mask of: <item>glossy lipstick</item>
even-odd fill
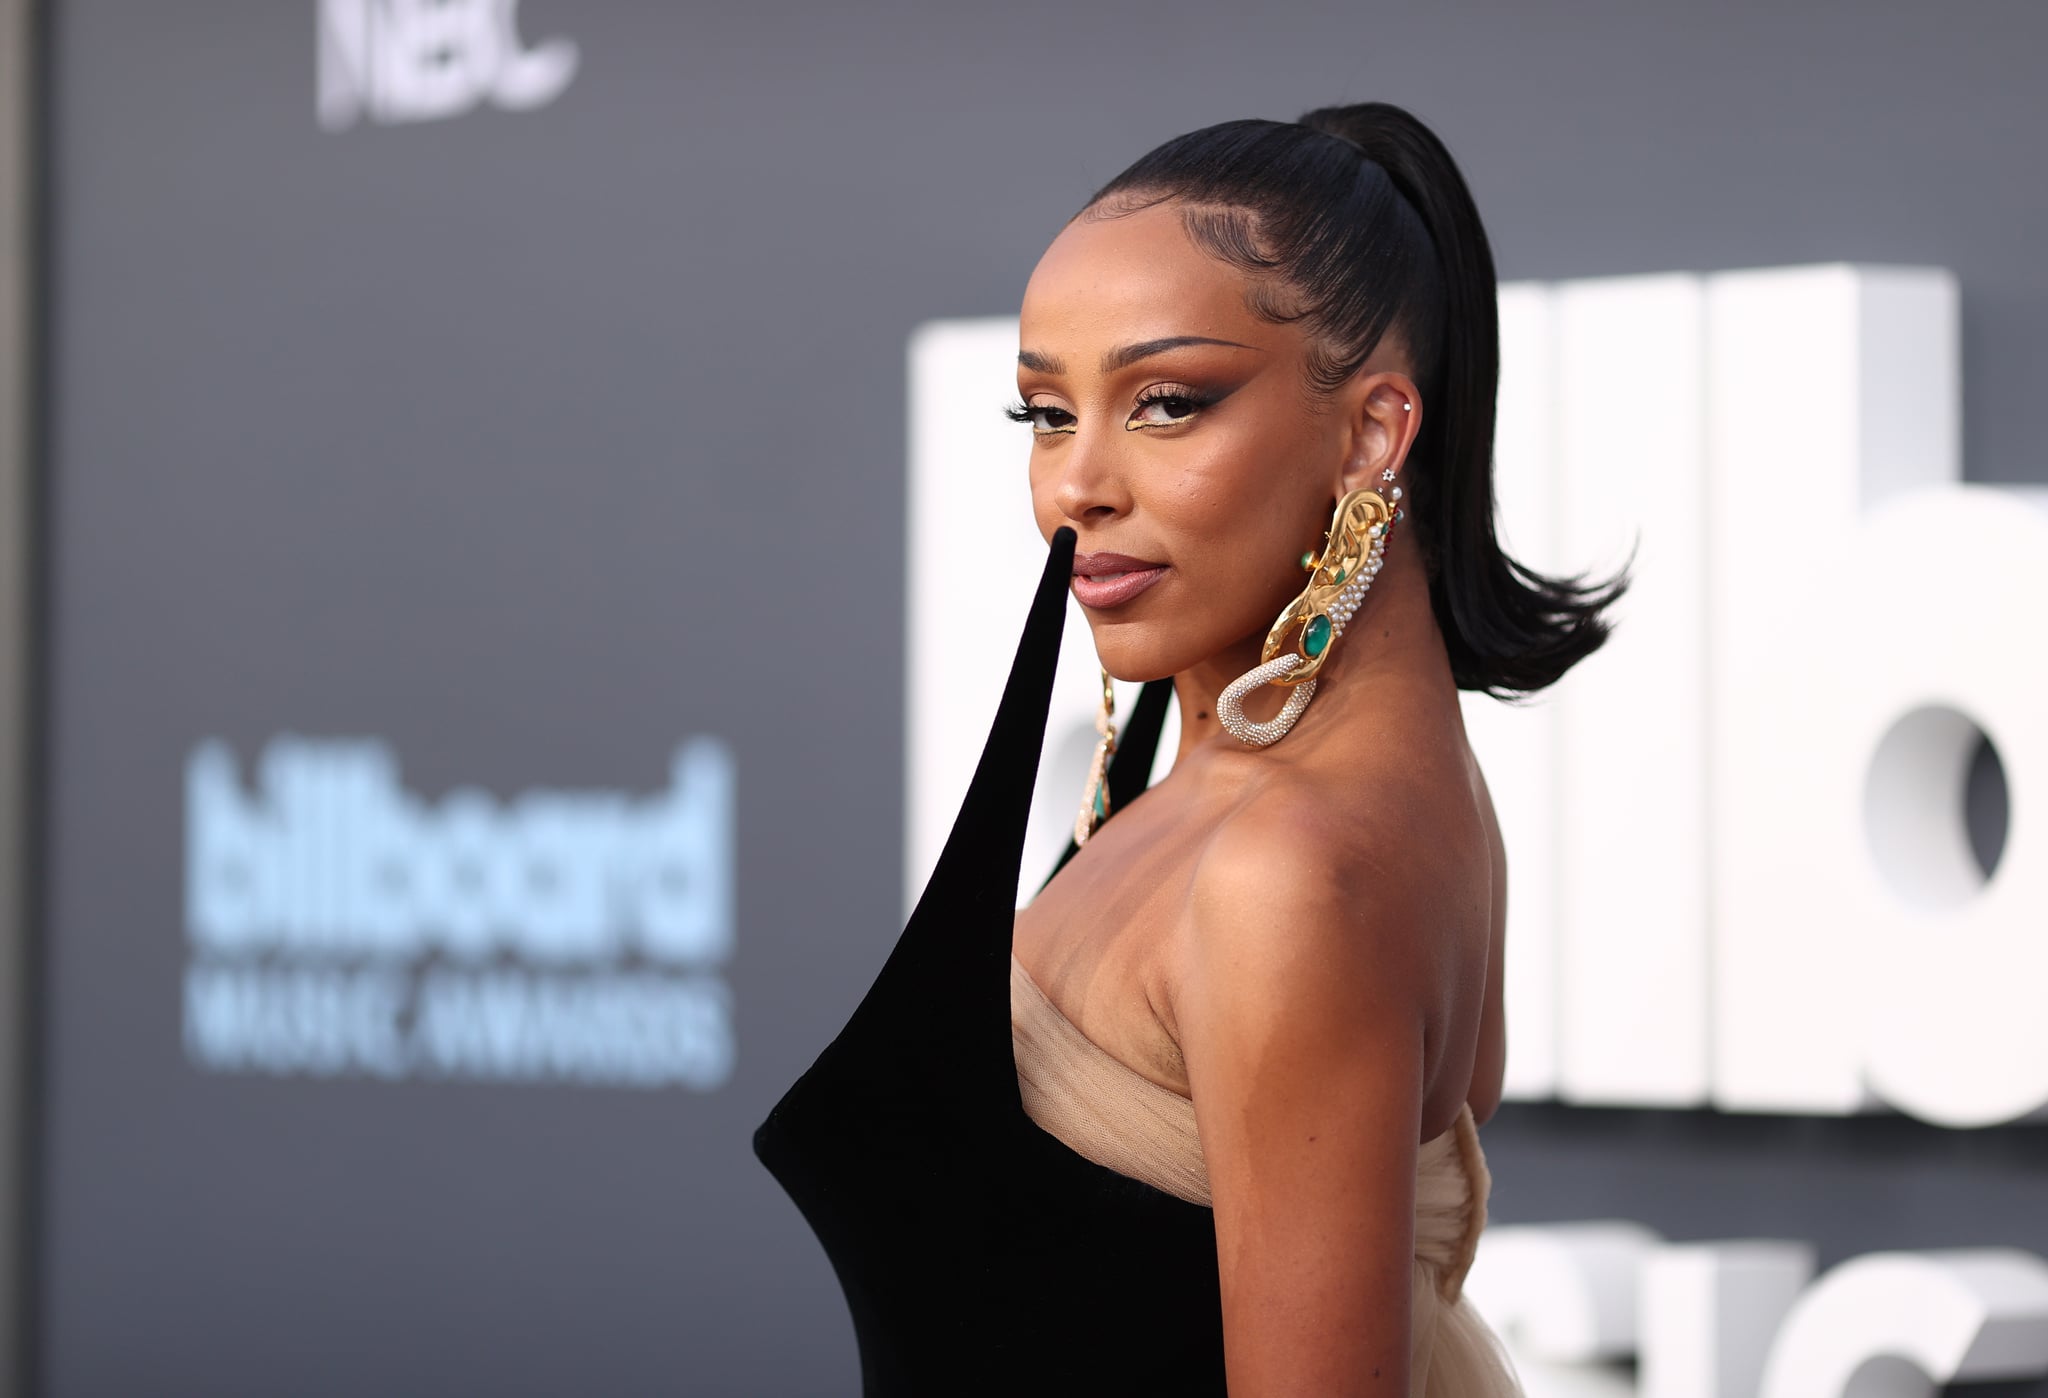
[[[1119,606],[1143,592],[1163,575],[1166,566],[1113,552],[1076,553],[1073,566],[1072,590],[1080,602],[1089,607],[1104,608]]]

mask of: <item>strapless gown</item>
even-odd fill
[[[860,1355],[862,1392],[872,1398],[912,1395],[1225,1395],[1215,1232],[1192,1103],[1109,1056],[1062,1016],[1011,953],[1011,932],[1026,824],[1066,608],[1074,534],[1056,532],[989,736],[945,849],[895,948],[843,1030],[773,1108],[754,1134],[754,1149],[816,1231],[849,1300]],[[1448,1130],[1420,1147],[1416,1191],[1411,1398],[1509,1398],[1522,1392],[1496,1339],[1461,1292],[1485,1218],[1489,1178],[1468,1108]],[[1147,685],[1110,769],[1113,811],[1133,800],[1147,780],[1169,686]]]

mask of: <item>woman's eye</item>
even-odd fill
[[[1183,391],[1155,393],[1141,397],[1131,419],[1126,424],[1127,430],[1151,427],[1176,425],[1186,421],[1209,404],[1210,400],[1204,395]]]
[[[1016,403],[1005,409],[1005,413],[1011,420],[1032,425],[1034,434],[1042,435],[1068,433],[1075,431],[1073,414],[1051,405]]]

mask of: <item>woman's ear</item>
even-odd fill
[[[1338,496],[1361,487],[1386,491],[1397,485],[1421,423],[1423,407],[1413,381],[1402,372],[1388,371],[1367,375],[1355,384],[1350,400],[1351,431],[1337,490]],[[1383,474],[1389,469],[1397,473],[1391,482]]]

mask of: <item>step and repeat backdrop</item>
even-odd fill
[[[1038,253],[1087,193],[1161,138],[1208,122],[1376,97],[1408,104],[1447,137],[1491,226],[1504,278],[1503,517],[1512,544],[1545,568],[1609,565],[1639,530],[1645,563],[1619,640],[1545,706],[1469,708],[1511,839],[1511,1100],[1486,1128],[1497,1227],[1473,1284],[1548,1393],[1794,1397],[1915,1373],[1996,1393],[2048,1393],[2048,849],[2035,805],[2048,786],[2037,381],[2048,364],[2048,201],[2028,173],[2048,112],[2036,71],[2048,17],[1994,6],[1963,33],[1907,3],[1639,10],[1619,4],[1197,7],[699,6],[628,0],[56,0],[45,7],[44,639],[31,1337],[37,1391],[53,1394],[840,1394],[858,1387],[846,1305],[808,1227],[750,1154],[751,1129],[844,1021],[894,938],[978,751],[1035,568],[1019,427],[1001,420],[1017,299]],[[1085,623],[1072,618],[1027,881],[1056,855],[1092,735]]]

